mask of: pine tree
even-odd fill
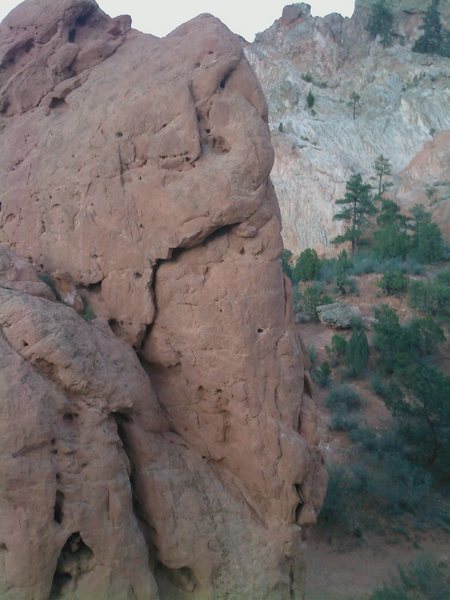
[[[387,46],[392,42],[393,26],[393,15],[386,6],[385,0],[379,0],[372,8],[372,10],[366,29],[373,37],[380,36],[383,47]]]
[[[353,328],[352,336],[351,337],[347,344],[345,354],[345,363],[349,370],[349,375],[352,377],[356,377],[362,373],[367,366],[369,359],[369,346],[367,337],[365,333],[364,328],[361,324],[356,324]]]
[[[416,205],[412,210],[413,217],[412,232],[412,248],[414,253],[419,260],[426,263],[438,262],[445,257],[445,248],[441,232],[437,224],[431,222],[431,213],[427,211],[420,205]]]
[[[354,90],[350,96],[350,102],[349,104],[352,108],[353,120],[356,120],[357,113],[360,106],[360,102],[361,96],[356,92]]]
[[[392,175],[392,166],[389,160],[382,155],[379,155],[376,159],[374,165],[376,176],[377,183],[378,187],[378,196],[380,196],[386,191],[387,187],[391,187],[393,183],[386,182],[386,178]]]
[[[345,221],[348,224],[344,234],[336,237],[332,242],[338,244],[346,242],[351,242],[352,258],[356,250],[369,223],[369,216],[376,212],[373,202],[370,185],[363,182],[361,174],[357,174],[352,176],[347,182],[346,187],[346,193],[344,198],[336,200],[336,204],[342,207],[340,211],[334,215],[333,220]]]
[[[440,54],[443,42],[443,36],[439,10],[439,0],[432,0],[432,1],[426,12],[423,24],[421,28],[424,32],[422,36],[416,41],[413,47],[413,51],[419,53]]]
[[[383,258],[406,258],[411,246],[411,242],[407,232],[407,218],[401,214],[399,206],[394,201],[381,198],[381,208],[377,218],[377,223],[379,227],[374,234],[374,252],[379,256]]]
[[[307,248],[302,252],[297,260],[292,272],[294,282],[303,281],[308,281],[317,279],[319,275],[321,265],[320,260],[315,250],[310,248]]]

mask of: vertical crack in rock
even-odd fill
[[[64,493],[59,490],[56,491],[54,510],[54,521],[59,524],[63,523],[64,513]]]
[[[122,445],[122,447],[128,459],[130,467],[129,478],[130,487],[132,499],[133,512],[138,523],[141,529],[148,547],[149,553],[154,551],[150,540],[150,534],[153,530],[153,527],[146,517],[142,508],[143,504],[139,496],[138,488],[136,478],[137,475],[134,456],[133,455],[132,444],[129,438],[130,435],[129,428],[133,427],[133,418],[129,410],[123,410],[121,411],[115,411],[112,415],[117,427],[117,433]]]
[[[93,552],[84,542],[79,532],[74,532],[68,539],[62,549],[58,559],[50,593],[49,600],[58,600],[65,597],[67,594],[75,591],[77,586],[77,582],[80,578],[91,570],[93,566]]]

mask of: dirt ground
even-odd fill
[[[375,588],[389,581],[392,576],[396,574],[398,564],[403,565],[423,554],[431,554],[438,560],[448,564],[450,560],[450,542],[449,538],[427,535],[422,538],[402,543],[391,543],[385,538],[374,537],[367,540],[367,546],[354,548],[345,552],[336,550],[327,541],[312,537],[308,542],[307,565],[306,600],[365,600]]]

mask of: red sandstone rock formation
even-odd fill
[[[162,40],[130,30],[129,17],[108,18],[92,0],[28,0],[0,24],[0,133],[2,140],[0,210],[0,400],[0,596],[6,599],[115,598],[294,598],[302,592],[302,546],[306,527],[313,523],[323,498],[325,484],[301,342],[294,331],[288,285],[283,282],[279,257],[282,248],[278,205],[268,177],[273,161],[264,97],[235,37],[217,20],[205,14],[182,26]],[[87,309],[99,317],[88,323],[77,313]]]

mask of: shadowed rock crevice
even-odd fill
[[[184,567],[177,569],[171,569],[159,562],[158,561],[155,571],[155,575],[163,598],[168,598],[173,597],[175,590],[179,590],[189,595],[194,594],[198,589],[198,581],[193,572],[190,568]]]
[[[115,422],[117,427],[117,432],[124,451],[128,460],[129,470],[129,480],[134,516],[142,531],[148,547],[149,555],[153,555],[155,550],[152,544],[151,538],[154,528],[146,517],[146,512],[144,507],[146,503],[144,499],[140,497],[137,480],[138,474],[136,468],[136,460],[133,454],[133,444],[131,439],[133,424],[133,417],[131,411],[122,410],[115,412],[111,415]]]
[[[77,582],[93,568],[94,556],[92,551],[84,542],[79,532],[75,532],[69,537],[62,549],[58,559],[50,593],[49,600],[59,600],[63,598],[68,594],[76,591]]]

